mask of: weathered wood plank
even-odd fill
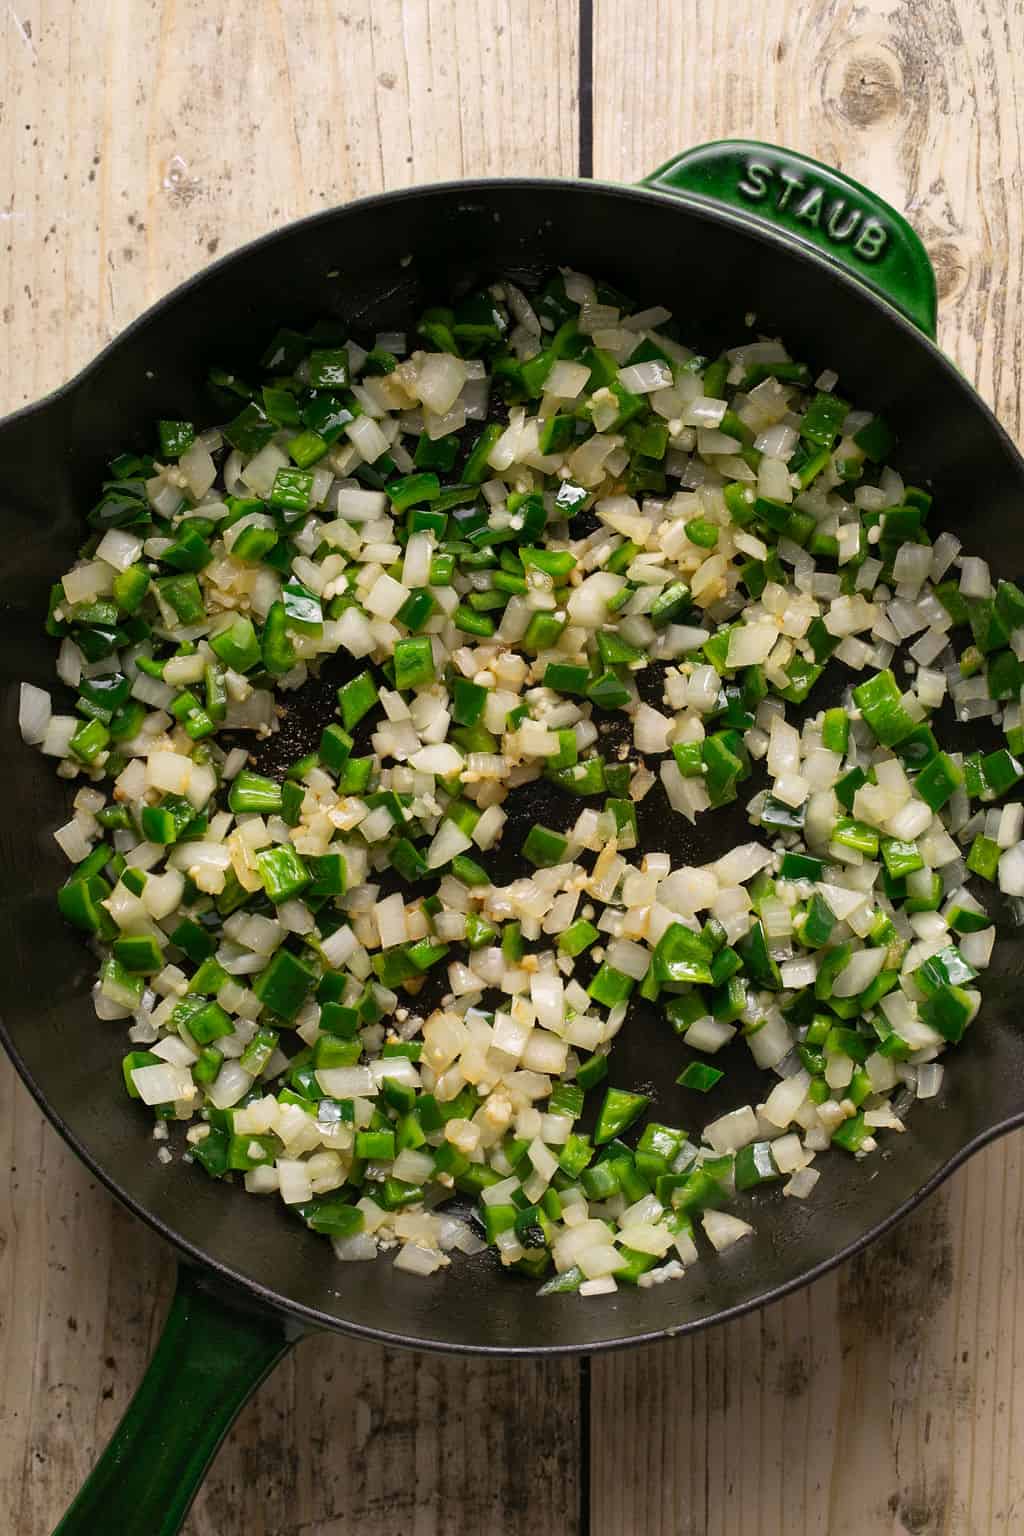
[[[273,0],[218,10],[190,0],[139,7],[120,1],[100,14],[66,0],[10,6],[0,31],[5,87],[0,104],[0,132],[9,173],[0,204],[2,326],[4,410],[26,402],[64,380],[152,300],[220,254],[288,220],[361,194],[449,177],[507,174],[573,174],[576,154],[576,0],[486,0],[470,8],[445,0],[352,0],[333,9],[302,0],[284,9]]]

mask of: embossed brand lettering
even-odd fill
[[[816,227],[819,225],[824,201],[824,191],[820,188],[813,188],[801,201],[796,210],[796,216],[802,220]]]
[[[777,200],[777,205],[780,210],[785,209],[794,189],[802,189],[803,183],[795,173],[784,167],[779,170],[779,175],[784,184],[784,188],[780,193]]]
[[[879,221],[870,218],[865,224],[860,235],[854,244],[854,249],[866,259],[875,260],[881,252],[886,242],[886,231]]]
[[[760,200],[767,194],[769,181],[772,173],[770,167],[757,162],[748,162],[744,179],[738,183],[738,190],[745,196],[753,200]]]
[[[890,232],[882,221],[873,216],[867,216],[842,196],[830,196],[826,186],[803,181],[795,169],[783,165],[773,166],[764,162],[751,160],[746,163],[736,189],[747,200],[758,203],[769,202],[777,212],[788,211],[791,217],[811,228],[821,231],[831,243],[849,246],[853,254],[867,262],[875,262],[884,254],[890,238]]]
[[[826,226],[828,234],[837,241],[843,241],[848,239],[854,234],[860,223],[861,216],[860,211],[852,208],[847,211],[845,200],[839,199],[832,205]],[[845,222],[842,221],[845,213]]]

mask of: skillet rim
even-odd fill
[[[916,1191],[855,1239],[805,1271],[739,1303],[686,1322],[587,1343],[505,1345],[455,1343],[419,1337],[346,1320],[291,1299],[232,1268],[177,1231],[121,1185],[116,1175],[89,1151],[65,1119],[51,1107],[44,1088],[20,1055],[0,1014],[0,1041],[21,1079],[53,1127],[109,1192],[207,1277],[215,1277],[215,1290],[225,1305],[243,1311],[252,1304],[305,1325],[305,1330],[326,1330],[387,1345],[460,1355],[502,1357],[578,1357],[650,1344],[695,1333],[735,1319],[808,1286],[867,1247],[917,1207],[976,1152],[1005,1133],[1024,1125],[1024,1107],[981,1129],[945,1161]],[[839,286],[850,286],[872,303],[903,338],[926,350],[1002,442],[1024,483],[1024,458],[990,406],[938,345],[840,260],[775,227],[756,214],[735,211],[698,194],[569,177],[492,177],[429,183],[369,195],[323,209],[265,232],[200,269],[154,302],[105,345],[76,375],[41,398],[0,419],[0,434],[34,416],[61,410],[117,350],[131,341],[162,312],[232,264],[353,211],[433,197],[473,197],[506,190],[556,189],[576,195],[594,191],[628,201],[652,199],[694,217],[730,227],[755,243],[780,248],[789,259],[821,269]]]

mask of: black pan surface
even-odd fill
[[[16,737],[17,683],[53,684],[53,650],[40,625],[49,585],[69,563],[109,456],[127,444],[144,448],[158,416],[215,419],[202,383],[213,362],[246,368],[276,326],[337,315],[360,337],[410,324],[422,307],[503,272],[529,279],[556,265],[578,266],[677,313],[687,337],[711,353],[746,337],[748,311],[762,334],[779,335],[814,368],[836,367],[846,397],[884,411],[900,432],[899,467],[935,492],[938,525],[952,528],[1000,574],[1022,577],[1024,466],[1008,437],[954,366],[891,308],[817,256],[701,202],[591,183],[509,180],[446,185],[371,198],[290,226],[215,265],[141,318],[68,388],[0,426],[0,497],[5,544],[0,579],[0,669],[7,750],[0,764],[0,838],[5,876],[0,893],[0,961],[7,979],[0,1032],[21,1073],[51,1120],[109,1187],[184,1253],[255,1296],[313,1324],[420,1347],[506,1352],[594,1350],[688,1331],[766,1302],[813,1277],[881,1232],[984,1140],[1024,1120],[1024,1044],[1020,1016],[1021,945],[1011,937],[998,945],[981,1016],[964,1048],[950,1054],[941,1097],[913,1109],[907,1132],[863,1165],[838,1152],[818,1159],[824,1175],[809,1202],[785,1199],[777,1187],[749,1201],[757,1235],[695,1267],[681,1282],[582,1301],[572,1296],[535,1300],[535,1284],[505,1273],[486,1254],[425,1281],[394,1271],[388,1261],[344,1266],[276,1202],[255,1200],[211,1182],[200,1169],[159,1164],[146,1115],[119,1090],[123,1026],[96,1021],[89,997],[94,959],[56,914],[54,892],[66,868],[52,837],[70,798],[44,761]],[[726,1081],[703,1101],[672,1085],[687,1054],[666,1023],[652,1010],[633,1015],[613,1049],[612,1082],[653,1092],[656,1117],[699,1131],[701,1124],[758,1094],[756,1071],[743,1044],[728,1049]],[[680,861],[703,862],[749,834],[742,812],[711,816],[695,829],[670,814],[658,788],[641,807],[642,841]],[[329,706],[314,685],[289,731],[318,735]],[[540,806],[534,795],[523,819],[568,819],[569,806]],[[518,843],[515,817],[505,843]]]

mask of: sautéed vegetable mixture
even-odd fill
[[[59,644],[60,701],[23,684],[21,730],[76,787],[73,816],[55,837],[74,868],[57,896],[62,916],[88,935],[99,959],[95,1010],[125,1028],[124,1090],[154,1117],[161,1159],[173,1160],[167,1122],[184,1122],[184,1159],[289,1208],[348,1262],[388,1251],[397,1267],[423,1276],[485,1246],[550,1292],[598,1293],[679,1278],[708,1242],[721,1251],[750,1233],[751,1191],[776,1182],[791,1199],[811,1195],[825,1150],[866,1159],[942,1081],[941,1055],[971,1028],[995,934],[985,892],[1024,896],[1021,783],[1024,593],[929,527],[931,497],[892,468],[893,432],[772,340],[745,341],[715,358],[693,353],[667,309],[637,311],[623,295],[567,270],[529,297],[508,280],[422,315],[413,335],[379,334],[367,351],[333,323],[274,336],[257,379],[213,371],[216,427],[160,420],[151,453],[114,459],[78,560],[53,589],[46,628]],[[698,1131],[660,1122],[651,1095],[617,1076],[615,1040],[638,998],[654,1009]],[[691,823],[739,799],[750,835],[696,868],[638,842],[636,806],[648,796]],[[260,754],[320,666],[339,666],[336,713],[283,776],[262,771]],[[932,719],[948,699],[958,722],[991,717],[1006,741],[985,755],[942,745]],[[503,845],[508,809],[542,781],[562,814]],[[737,1103],[728,1075],[738,1052],[751,1054],[764,1079],[757,1101]],[[838,707],[815,706],[816,685],[827,672]]]

